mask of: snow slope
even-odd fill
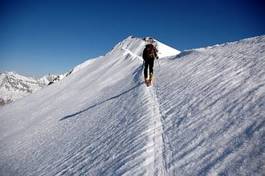
[[[142,77],[142,61],[140,57],[145,43],[141,39],[130,37],[116,45],[114,49],[101,58],[94,60],[66,78],[39,91],[0,109],[1,126],[0,131],[0,175],[219,175],[263,175],[265,168],[265,69],[265,37],[261,36],[240,41],[207,48],[185,51],[176,56],[180,52],[175,50],[170,57],[167,50],[173,50],[164,45],[160,51],[160,61],[156,62],[155,75],[155,86],[148,88],[144,85]]]

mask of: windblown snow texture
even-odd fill
[[[155,86],[147,88],[143,82],[141,54],[145,44],[141,39],[129,37],[115,46],[113,50],[104,56],[79,66],[75,72],[62,80],[22,99],[1,108],[0,113],[1,126],[0,131],[0,175],[174,175],[263,175],[265,170],[265,37],[262,36],[216,46],[180,52],[160,43],[160,59],[155,68]]]

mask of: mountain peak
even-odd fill
[[[142,57],[143,48],[144,49],[146,44],[151,43],[152,43],[156,46],[158,50],[158,54],[159,58],[174,56],[180,53],[180,51],[165,44],[153,38],[148,36],[143,38],[131,36],[128,36],[127,38],[120,42],[115,46],[111,52],[111,53],[115,51],[116,50],[124,50],[125,52],[140,58]]]

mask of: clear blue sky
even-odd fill
[[[0,72],[7,71],[15,71],[22,74],[38,76],[49,73],[62,73],[89,58],[103,55],[108,51],[118,42],[130,35],[142,37],[147,36],[152,36],[164,43],[181,50],[206,46],[240,39],[265,34],[265,6],[262,1],[254,0],[193,0],[195,1],[184,0],[180,1],[176,0],[119,0],[93,1],[88,0],[84,1],[72,0],[32,0],[28,1],[0,0]]]

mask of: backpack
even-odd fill
[[[152,44],[148,44],[147,46],[146,44],[146,47],[144,51],[144,59],[153,59],[157,58],[157,50]]]

